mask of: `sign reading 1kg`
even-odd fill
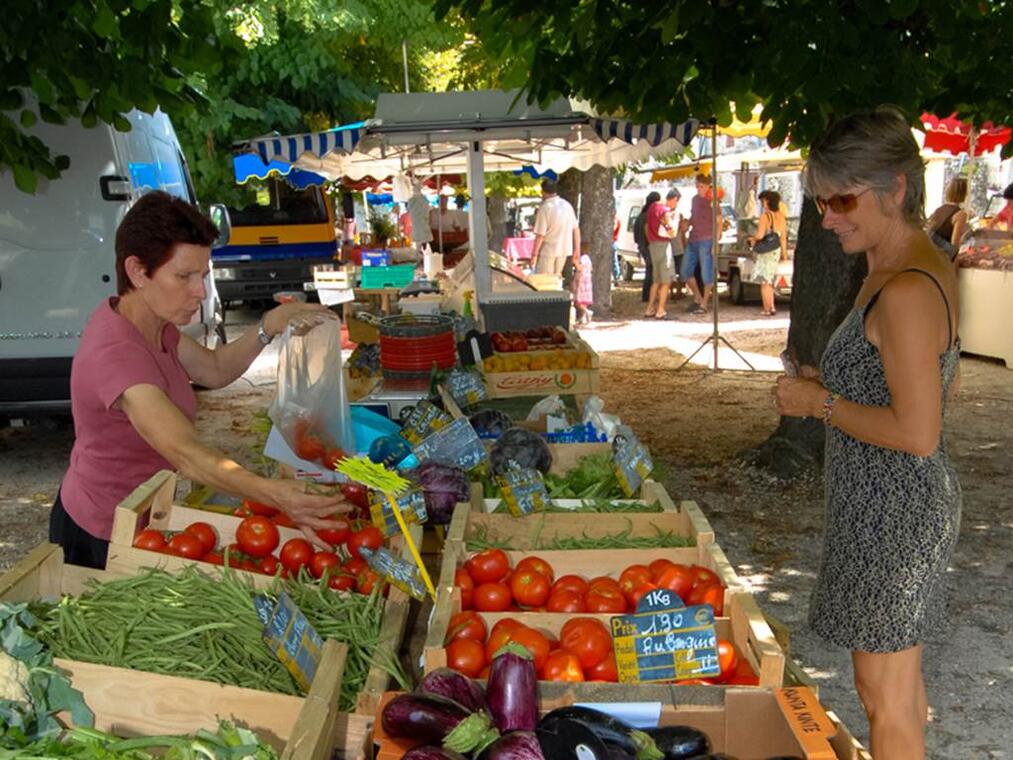
[[[678,595],[664,589],[657,589],[643,596],[638,605],[636,613],[613,617],[610,622],[620,683],[630,683],[668,681],[714,676],[720,673],[713,609],[710,605],[685,607]]]

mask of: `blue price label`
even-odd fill
[[[414,453],[420,462],[430,461],[446,465],[459,467],[464,470],[470,470],[487,459],[488,453],[468,419],[460,418],[434,432],[414,448]]]
[[[653,469],[653,462],[646,447],[641,443],[629,428],[622,426],[613,443],[613,451],[611,466],[626,496],[631,497],[636,495],[643,481],[649,476]]]
[[[516,517],[543,511],[550,499],[541,473],[535,469],[518,467],[496,477],[501,489],[502,497],[510,512]]]
[[[306,617],[286,593],[282,592],[268,615],[263,632],[263,637],[270,648],[287,668],[301,688],[308,691],[316,672],[322,653],[323,642]],[[255,598],[255,605],[262,620],[270,599],[262,595]]]

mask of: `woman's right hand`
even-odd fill
[[[273,505],[285,513],[302,531],[310,541],[323,549],[331,549],[316,533],[316,529],[337,528],[337,524],[331,519],[338,514],[354,511],[354,506],[350,504],[340,495],[330,496],[307,493],[303,482],[292,479],[271,480],[272,497]]]

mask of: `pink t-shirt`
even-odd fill
[[[649,242],[668,242],[667,231],[662,232],[663,222],[670,209],[664,203],[657,201],[648,208],[646,223],[646,234]]]
[[[124,412],[111,407],[129,387],[141,384],[156,385],[192,422],[196,415],[196,400],[190,379],[178,358],[179,331],[173,324],[166,324],[162,334],[163,351],[157,351],[146,342],[139,331],[113,308],[118,298],[110,298],[92,314],[83,332],[71,369],[71,399],[76,438],[71,454],[69,467],[61,486],[61,499],[66,511],[79,526],[96,538],[109,540],[116,505],[138,486],[161,469],[175,469],[171,464],[147,444],[134,428]]]
[[[694,242],[713,239],[713,213],[711,202],[704,196],[698,193],[692,199],[690,222],[691,227],[688,237],[688,242]]]

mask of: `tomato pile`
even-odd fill
[[[610,631],[599,619],[585,617],[572,617],[562,626],[557,637],[547,631],[530,626],[511,618],[500,619],[488,631],[484,618],[473,609],[455,614],[450,621],[445,641],[448,667],[472,678],[486,678],[493,656],[506,644],[512,642],[524,647],[530,652],[539,680],[574,682],[595,681],[618,682],[618,675]],[[680,684],[724,684],[757,685],[758,679],[746,660],[739,657],[732,642],[718,638],[720,675],[712,678],[682,680]]]
[[[134,539],[134,547],[222,566],[227,563],[229,567],[274,576],[297,577],[304,572],[317,579],[326,577],[329,588],[369,594],[383,579],[370,568],[359,552],[363,547],[376,551],[383,545],[383,534],[375,526],[335,517],[336,528],[316,531],[323,541],[331,545],[333,551],[318,550],[304,538],[291,538],[282,545],[277,523],[267,516],[254,514],[243,519],[236,528],[234,541],[226,549],[220,548],[216,529],[206,522],[194,522],[180,532],[170,533],[149,529],[141,531]]]
[[[714,572],[702,566],[678,564],[666,559],[657,559],[647,565],[633,564],[624,569],[618,579],[600,575],[589,580],[570,574],[556,578],[553,568],[545,561],[535,556],[525,557],[512,569],[506,553],[499,549],[487,549],[472,556],[455,572],[455,586],[460,589],[463,610],[486,612],[518,611],[522,610],[573,613],[600,613],[621,614],[635,611],[639,599],[651,590],[662,588],[672,591],[688,606],[707,604],[712,606],[716,617],[723,615],[724,587]]]
[[[505,353],[526,351],[538,348],[566,345],[568,339],[566,331],[559,327],[546,327],[532,328],[525,331],[493,332],[489,338],[495,351]]]
[[[293,521],[283,512],[277,508],[248,499],[243,499],[242,505],[234,510],[233,515],[243,518],[255,515],[265,517],[280,527],[296,528]],[[343,498],[356,509],[352,513],[353,517],[369,518],[369,501],[368,488],[358,483],[349,482],[339,484],[339,489]]]

